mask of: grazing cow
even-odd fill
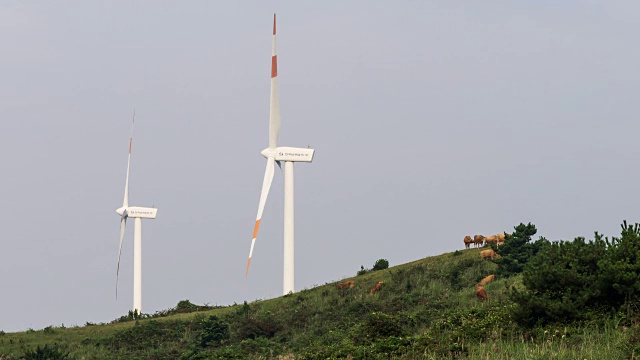
[[[492,274],[482,279],[478,284],[478,285],[483,286],[494,280],[495,276],[495,275]]]
[[[470,244],[474,243],[474,242],[471,237],[467,235],[467,236],[464,237],[464,241],[463,239],[465,245],[465,249],[469,249],[470,248]]]
[[[485,242],[488,246],[488,244],[493,244],[497,245],[498,241],[498,239],[497,235],[493,235],[485,237]]]
[[[348,282],[344,282],[337,285],[338,287],[338,289],[349,288],[351,288],[355,286],[355,281],[346,281]]]
[[[478,285],[477,284],[475,288],[476,290],[476,295],[479,300],[482,301],[488,300],[488,297],[486,291],[483,286]]]
[[[370,290],[370,294],[373,294],[380,290],[381,286],[385,283],[382,281],[380,281]]]
[[[493,249],[489,249],[487,250],[482,250],[480,253],[481,260],[482,259],[494,259],[498,257],[499,256]]]
[[[481,247],[483,246],[485,237],[482,235],[474,235],[474,239],[473,237],[475,247]]]

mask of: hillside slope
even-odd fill
[[[283,297],[203,311],[124,322],[71,328],[48,327],[42,330],[17,333],[0,333],[0,359],[157,359],[292,359],[296,358],[309,359],[345,358],[354,359],[419,359],[464,358],[521,359],[540,358],[585,359],[624,358],[629,356],[628,335],[612,321],[596,326],[565,326],[546,329],[521,330],[511,319],[509,309],[514,306],[508,297],[509,289],[520,284],[521,278],[498,279],[485,286],[490,301],[480,303],[476,297],[474,286],[480,279],[492,273],[496,265],[480,258],[477,248],[432,257],[347,279],[356,281],[353,288],[339,289],[334,282]],[[385,281],[380,290],[372,295],[370,291],[378,281]]]

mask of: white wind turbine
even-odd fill
[[[283,293],[287,294],[294,291],[294,171],[294,162],[312,162],[315,149],[303,148],[277,147],[277,142],[280,124],[279,94],[277,72],[276,37],[276,16],[274,13],[271,74],[270,114],[269,133],[269,147],[260,152],[267,160],[266,167],[250,251],[246,271],[247,277],[262,215],[274,175],[274,163],[284,161],[284,262]]]
[[[117,209],[116,213],[121,216],[120,227],[120,242],[118,254],[116,289],[116,300],[117,298],[117,287],[119,272],[120,259],[127,218],[134,218],[134,277],[133,306],[133,310],[140,314],[142,310],[142,263],[142,232],[141,228],[142,224],[141,218],[156,219],[157,208],[150,208],[129,206],[128,196],[129,178],[132,143],[133,126],[135,122],[135,111],[134,111],[132,128],[130,138],[128,160],[123,203],[122,207]]]

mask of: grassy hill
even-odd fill
[[[431,359],[454,358],[483,359],[605,359],[630,358],[640,338],[614,318],[593,323],[565,324],[527,329],[519,327],[512,319],[510,310],[516,305],[509,300],[510,287],[521,287],[521,275],[505,279],[499,279],[485,286],[490,301],[478,302],[473,285],[495,270],[496,265],[479,257],[479,250],[471,249],[432,257],[343,280],[355,280],[355,287],[348,289],[338,289],[335,282],[278,298],[206,310],[186,303],[152,318],[127,321],[126,316],[114,323],[69,328],[51,327],[19,333],[0,333],[0,359],[219,359],[330,359],[335,358],[358,359]],[[372,295],[368,292],[378,281],[385,281],[380,291]]]

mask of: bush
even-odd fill
[[[530,326],[540,324],[578,320],[586,319],[590,312],[586,310],[602,305],[603,295],[601,288],[601,277],[597,262],[604,257],[606,249],[606,243],[598,238],[592,242],[586,242],[584,238],[577,238],[572,242],[555,242],[547,246],[528,262],[523,273],[523,283],[527,290],[521,291],[512,288],[511,298],[520,306],[514,312],[516,320],[521,324]]]
[[[162,349],[164,344],[169,344],[178,340],[183,337],[185,323],[177,321],[162,321],[148,320],[140,322],[136,321],[136,325],[116,332],[107,342],[113,349],[117,351],[121,350],[132,351],[143,351],[146,349]]]
[[[372,269],[374,271],[383,270],[388,268],[389,267],[389,263],[388,260],[384,259],[380,259],[376,261]]]
[[[60,350],[59,346],[54,344],[50,346],[45,344],[42,348],[39,346],[33,350],[27,351],[21,358],[25,360],[69,360],[74,359],[66,352]]]
[[[371,341],[374,341],[378,339],[394,336],[402,336],[404,331],[400,321],[395,316],[379,312],[373,312],[366,316],[363,328],[364,334],[367,339]]]
[[[630,226],[629,227],[625,220],[621,226],[622,228],[621,238],[613,238],[611,242],[606,238],[607,248],[606,255],[599,261],[598,265],[603,275],[603,285],[608,288],[602,290],[607,291],[609,303],[619,306],[625,303],[627,317],[631,316],[631,303],[637,303],[637,298],[640,297],[640,284],[637,280],[640,276],[640,225]],[[596,232],[596,237],[600,237]]]
[[[375,262],[375,263],[372,269],[367,269],[363,266],[361,264],[361,269],[357,272],[357,276],[363,275],[369,272],[387,269],[389,267],[389,263],[388,260],[384,259],[380,259]]]
[[[357,272],[357,276],[363,275],[367,273],[368,272],[370,271],[366,269],[365,269],[363,265],[361,265],[361,269]]]
[[[230,338],[229,324],[223,321],[216,316],[213,315],[206,319],[201,322],[202,329],[200,333],[198,338],[198,342],[201,347],[218,346],[222,344]]]

